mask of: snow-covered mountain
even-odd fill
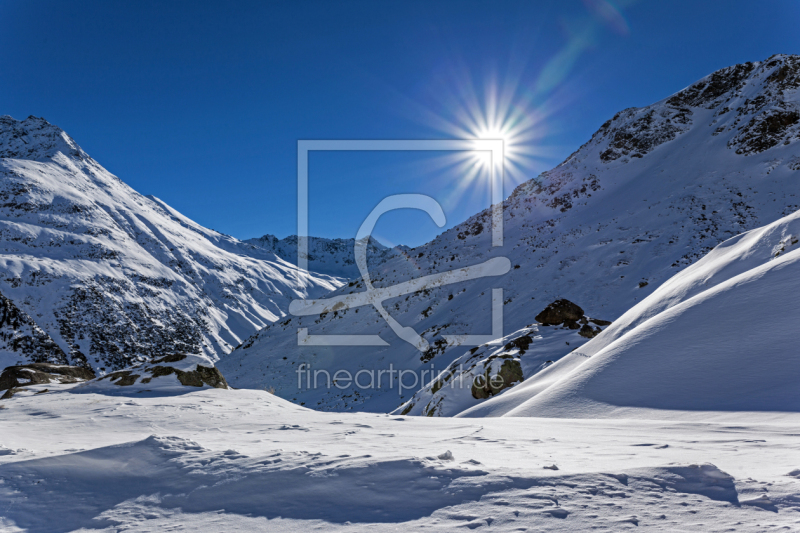
[[[311,317],[289,318],[265,327],[219,363],[227,379],[235,387],[274,387],[278,395],[321,409],[362,409],[388,412],[409,399],[386,382],[367,388],[306,387],[298,381],[298,367],[334,371],[404,369],[428,372],[419,385],[433,384],[431,379],[467,349],[449,346],[442,335],[485,334],[491,330],[492,288],[503,288],[504,334],[532,325],[535,315],[554,300],[565,298],[583,308],[587,315],[613,321],[654,292],[656,288],[730,237],[777,220],[800,207],[800,56],[775,55],[765,61],[738,65],[717,71],[681,91],[650,106],[623,110],[602,126],[589,141],[557,167],[519,186],[504,203],[505,246],[491,248],[490,211],[484,211],[422,246],[375,267],[375,288],[385,287],[430,274],[476,264],[503,255],[514,265],[507,274],[423,291],[386,301],[386,309],[401,325],[413,327],[432,347],[423,354],[397,337],[373,307],[334,311]],[[378,334],[390,345],[381,347],[297,346],[298,328],[308,328],[308,334]],[[576,346],[554,343],[547,360],[557,361]],[[362,282],[337,289],[336,296],[365,290]]]
[[[283,315],[291,299],[322,294],[344,284],[339,278],[302,271],[274,254],[198,225],[156,198],[142,196],[94,161],[61,129],[33,116],[21,122],[6,115],[0,118],[0,291],[4,316],[0,367],[31,360],[86,365],[105,373],[141,361],[178,352],[203,354],[215,361],[249,335]]]
[[[354,253],[355,239],[331,239],[316,237],[308,237],[308,269],[314,272],[351,279],[360,276],[355,260]],[[298,244],[298,237],[294,235],[281,239],[269,233],[261,237],[249,239],[242,241],[267,250],[288,262],[297,264]],[[379,264],[396,255],[401,254],[409,248],[402,246],[394,248],[388,248],[375,239],[370,237],[367,247],[369,262],[373,266]]]
[[[461,416],[476,416],[635,417],[648,410],[800,412],[800,353],[797,347],[800,283],[800,211],[773,223],[727,240],[695,264],[673,277],[590,342],[506,393],[462,412]]]

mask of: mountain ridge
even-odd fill
[[[86,154],[62,129],[34,116],[19,122],[8,116],[0,118],[0,253],[0,292],[33,320],[62,350],[71,365],[91,366],[100,374],[173,353],[193,353],[217,360],[249,334],[284,315],[290,299],[324,293],[344,283],[340,278],[306,272],[271,253],[196,224],[157,198],[140,195]],[[0,352],[4,366],[28,361],[26,355],[13,351]],[[52,357],[63,359],[55,350]]]

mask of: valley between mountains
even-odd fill
[[[376,289],[507,257],[509,273],[420,290],[383,302],[389,316],[427,341],[423,351],[400,339],[373,306],[327,309],[318,315],[298,317],[288,311],[293,300],[341,297],[367,290],[353,253],[355,239],[309,239],[309,271],[296,267],[297,236],[242,240],[205,228],[154,197],[142,195],[103,168],[63,130],[41,118],[0,117],[0,414],[0,531],[454,531],[468,529],[499,531],[793,531],[800,528],[800,328],[800,55],[775,55],[765,60],[723,68],[652,105],[620,111],[560,165],[515,187],[503,202],[504,245],[491,247],[491,211],[483,211],[421,246],[388,248],[374,239],[367,242],[370,277]],[[388,369],[414,374],[414,384],[379,379],[366,387],[309,381],[314,372],[371,376]],[[321,346],[299,342],[298,330],[313,334],[367,334],[381,336],[384,346]],[[503,332],[490,342],[474,346],[449,343],[446,336],[493,333],[493,297],[499,294]]]

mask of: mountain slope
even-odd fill
[[[157,199],[140,195],[94,161],[64,131],[34,116],[20,122],[7,116],[0,118],[0,292],[30,317],[64,351],[53,350],[54,361],[90,366],[102,372],[176,352],[203,354],[215,360],[250,334],[283,315],[292,298],[321,294],[342,285],[338,278],[303,272],[275,255],[196,224]]]
[[[26,361],[36,363],[48,362],[60,364],[66,364],[68,360],[66,355],[58,345],[28,314],[21,310],[9,299],[0,294],[0,367],[5,368]]]
[[[514,268],[500,278],[484,278],[388,300],[385,308],[401,325],[412,326],[434,347],[425,355],[398,339],[373,307],[345,310],[313,317],[291,318],[267,327],[248,340],[220,364],[227,379],[236,387],[274,387],[279,395],[322,409],[364,409],[389,412],[407,399],[386,385],[360,390],[298,386],[297,366],[305,364],[319,370],[377,370],[392,367],[420,372],[434,366],[420,384],[426,384],[466,349],[447,345],[442,334],[484,334],[491,330],[491,288],[503,287],[505,333],[521,329],[547,304],[563,297],[581,306],[588,315],[613,320],[652,293],[659,285],[728,238],[778,219],[800,208],[800,56],[774,56],[766,61],[735,66],[717,71],[680,92],[650,106],[622,111],[602,126],[587,143],[556,168],[519,186],[504,203],[505,246],[491,248],[489,210],[478,214],[427,244],[377,266],[375,287],[384,287],[429,274],[472,265],[496,256],[507,256]],[[297,346],[297,328],[307,328],[310,334],[352,333],[380,335],[389,347],[341,347]],[[547,358],[556,361],[575,347],[564,345]],[[336,295],[363,291],[363,283],[339,289]]]
[[[726,241],[698,262],[672,278],[592,341],[509,393],[463,412],[461,416],[549,416],[582,417],[635,416],[636,410],[743,411],[800,411],[800,358],[796,349],[800,303],[795,296],[800,290],[800,211],[773,223]]]
[[[598,335],[609,322],[585,316],[581,308],[564,299],[553,303],[535,318],[539,323],[532,324],[501,339],[475,347],[456,359],[428,385],[418,390],[410,400],[396,409],[393,414],[436,416],[454,416],[486,400],[508,392],[513,387],[519,387],[527,379],[550,367],[554,362],[550,358],[553,353],[562,353],[565,345],[579,347],[589,339]]]

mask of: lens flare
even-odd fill
[[[453,78],[459,81],[448,84],[452,89],[441,93],[441,98],[446,98],[451,111],[449,120],[437,114],[432,121],[435,128],[453,138],[481,140],[502,140],[504,145],[505,191],[534,176],[536,172],[552,162],[550,150],[544,146],[547,133],[545,123],[547,115],[542,109],[547,109],[552,114],[558,107],[552,99],[541,99],[544,103],[537,106],[533,105],[534,93],[521,88],[518,75],[499,82],[496,76],[489,77],[489,81],[480,90],[473,82],[472,78],[462,71],[462,75]],[[448,202],[456,203],[466,194],[471,193],[475,195],[486,194],[490,185],[492,159],[489,151],[455,152],[441,157],[439,169],[450,169],[458,178],[449,188]]]
[[[506,74],[502,78],[496,74],[498,66],[487,73],[478,73],[460,57],[451,57],[430,81],[427,105],[417,107],[415,115],[421,116],[434,128],[452,138],[481,140],[499,139],[504,141],[504,170],[506,191],[559,162],[556,153],[563,155],[563,148],[548,143],[548,120],[574,101],[585,89],[575,75],[570,78],[580,58],[597,43],[608,29],[620,35],[628,35],[629,27],[623,11],[638,0],[583,0],[584,10],[577,15],[562,18],[567,41],[548,58],[535,58],[538,64],[535,68],[530,62],[537,55],[535,50],[514,50],[502,70]],[[468,188],[474,191],[481,182],[489,183],[491,158],[486,153],[475,152],[446,156],[440,170],[449,165],[460,173],[452,188],[454,203]]]

